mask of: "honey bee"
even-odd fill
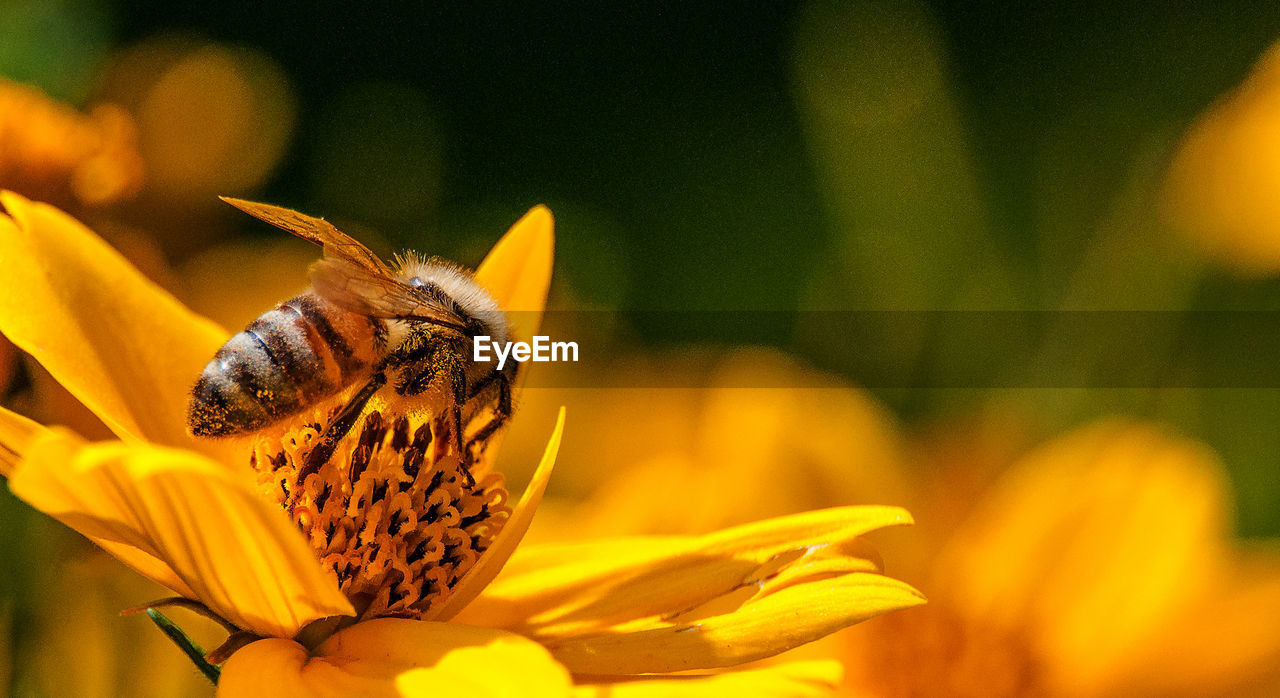
[[[501,371],[491,362],[472,361],[470,348],[475,336],[489,335],[495,343],[508,341],[512,333],[506,315],[489,293],[460,267],[437,259],[424,260],[412,254],[397,258],[394,269],[360,243],[326,221],[280,207],[223,197],[224,201],[272,225],[323,247],[323,257],[309,268],[310,289],[264,313],[228,341],[206,365],[192,391],[187,420],[190,431],[199,437],[225,437],[251,433],[290,417],[356,385],[361,386],[329,422],[303,468],[318,471],[354,424],[370,399],[385,387],[394,390],[407,409],[431,409],[450,416],[455,447],[466,458],[508,420],[512,412],[511,388],[519,363],[510,361]],[[463,448],[464,410],[471,420],[484,412],[489,420],[472,432]]]

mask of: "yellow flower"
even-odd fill
[[[1273,695],[1280,689],[1280,634],[1272,620],[1280,609],[1280,554],[1241,549],[1229,543],[1231,513],[1222,466],[1206,447],[1149,425],[1112,419],[1083,427],[1029,452],[976,497],[953,529],[934,528],[929,542],[933,555],[929,589],[937,589],[931,605],[845,637],[851,694],[913,695],[925,688],[924,674],[945,676],[950,695],[1172,696]],[[922,673],[882,673],[878,667],[911,656]],[[944,494],[936,507],[955,506]]]
[[[226,45],[185,36],[164,35],[133,43],[115,52],[99,74],[99,93],[128,110],[138,124],[138,148],[148,173],[148,205],[175,205],[187,210],[215,208],[218,204],[215,193],[245,193],[259,188],[281,162],[293,135],[297,112],[296,100],[284,70],[266,54],[249,47]]]
[[[378,402],[315,477],[299,478],[311,414],[282,430],[239,441],[192,439],[183,421],[189,385],[228,335],[144,279],[90,231],[52,207],[5,192],[0,195],[0,255],[17,263],[0,283],[0,331],[35,358],[114,432],[118,440],[92,444],[64,429],[44,427],[10,412],[0,412],[0,470],[17,496],[77,530],[149,578],[204,607],[236,630],[217,656],[231,655],[222,668],[219,695],[433,695],[445,689],[497,695],[698,695],[762,686],[774,695],[813,695],[836,680],[830,663],[798,663],[741,674],[630,681],[631,676],[727,668],[782,652],[878,614],[924,602],[912,587],[885,576],[859,536],[881,527],[910,523],[909,514],[895,507],[843,507],[789,516],[699,536],[636,537],[580,544],[517,547],[542,495],[560,444],[563,411],[524,496],[508,507],[501,479],[479,459],[468,476],[448,438],[429,439],[441,426],[424,417],[397,417],[393,405]],[[551,268],[552,221],[541,206],[517,223],[480,266],[476,277],[505,308],[536,318],[543,306]],[[689,492],[690,506],[715,493]]]
[[[1022,455],[1016,422],[978,421],[931,441],[867,451],[794,445],[795,422],[841,415],[849,430],[886,429],[881,444],[897,443],[893,423],[869,409],[848,409],[870,398],[837,384],[823,391],[755,390],[731,386],[813,382],[813,374],[770,355],[737,354],[728,363],[737,365],[703,394],[701,414],[688,415],[698,437],[681,446],[692,451],[638,455],[630,466],[615,464],[617,481],[633,483],[632,491],[606,484],[575,509],[556,508],[563,521],[604,521],[607,512],[635,532],[689,533],[755,516],[762,506],[759,496],[731,496],[709,517],[678,517],[679,503],[635,496],[639,482],[699,479],[721,466],[700,457],[733,425],[753,425],[746,439],[756,453],[784,452],[792,454],[791,479],[819,487],[791,487],[786,496],[805,498],[797,506],[830,506],[862,497],[862,478],[888,483],[883,465],[913,462],[928,466],[902,473],[915,492],[904,496],[921,520],[908,541],[892,541],[898,570],[923,582],[930,604],[881,618],[799,650],[806,657],[837,657],[848,671],[841,693],[858,696],[1147,695],[1275,695],[1280,689],[1280,554],[1263,546],[1242,547],[1231,542],[1229,494],[1222,466],[1206,447],[1150,425],[1115,419],[1088,425]],[[600,424],[615,424],[618,414],[630,415],[629,428],[646,432],[644,391],[595,391],[578,399],[619,406],[619,412],[593,415]],[[742,458],[735,476],[745,483],[768,482],[770,459]],[[830,445],[841,442],[844,434],[831,430],[813,437]],[[878,454],[880,467],[867,472],[854,465]]]
[[[1280,186],[1280,129],[1275,128],[1280,115],[1280,43],[1265,52],[1244,82],[1212,105],[1187,131],[1170,165],[1165,188],[1166,209],[1172,224],[1209,254],[1233,269],[1252,274],[1274,274],[1280,271],[1280,198],[1274,194]]]
[[[676,356],[637,356],[613,362],[603,374],[578,377],[583,383],[605,385],[624,374],[643,384],[647,372],[656,375],[655,385],[688,387],[556,390],[548,388],[526,389],[522,400],[526,414],[550,414],[563,403],[574,416],[575,433],[592,435],[564,445],[554,493],[591,492],[585,506],[574,506],[564,526],[541,514],[533,532],[540,537],[698,533],[825,505],[902,501],[911,492],[905,465],[904,442],[890,413],[871,396],[834,381],[831,377],[803,367],[773,349],[739,347],[720,357],[686,346]],[[693,509],[678,497],[643,502],[643,493],[659,491],[673,481],[692,491],[717,491]],[[503,451],[517,450],[525,461],[541,444],[514,429]],[[591,452],[591,443],[613,444],[604,452]],[[549,513],[559,513],[555,498]]]
[[[34,88],[0,78],[0,144],[0,186],[19,190],[29,195],[77,205],[99,205],[112,203],[136,194],[143,181],[143,164],[137,149],[137,136],[133,120],[122,108],[107,104],[100,105],[86,115],[53,100]]]

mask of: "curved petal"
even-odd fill
[[[525,214],[495,245],[478,268],[475,275],[476,280],[490,292],[501,307],[506,310],[521,337],[531,337],[537,333],[545,306],[552,272],[554,248],[554,220],[550,211],[544,205],[537,205]]]
[[[321,568],[309,546],[279,509],[259,498],[251,484],[217,463],[188,451],[120,442],[88,444],[64,430],[52,430],[34,440],[9,482],[16,496],[98,542],[127,563],[183,595],[197,599],[237,626],[263,635],[290,637],[306,624],[319,618],[355,613],[333,579]]]
[[[1273,621],[1280,608],[1280,550],[1273,545],[1236,553],[1238,558],[1225,565],[1204,598],[1196,600],[1151,628],[1146,637],[1134,647],[1126,649],[1117,677],[1108,686],[1115,695],[1280,695],[1280,626]]]
[[[0,276],[0,331],[42,365],[120,437],[191,448],[196,441],[186,434],[185,417],[188,392],[203,366],[227,338],[227,332],[191,311],[142,275],[111,247],[73,218],[49,205],[32,202],[12,192],[1,192],[0,203],[7,214],[0,212],[0,259],[7,260],[6,273]],[[222,448],[218,442],[201,441],[195,447],[217,454]]]
[[[29,445],[44,429],[40,424],[0,406],[0,476],[8,477],[21,460]]]
[[[1276,138],[1275,123],[1280,114],[1280,44],[1274,44],[1259,58],[1244,81],[1228,93],[1218,98],[1190,125],[1169,162],[1162,194],[1165,217],[1171,230],[1182,233],[1206,253],[1232,270],[1247,276],[1275,275],[1280,269],[1280,203],[1274,193],[1280,184],[1280,139]]]
[[[939,558],[937,586],[946,589],[965,613],[986,623],[1033,628],[1037,650],[1055,658],[1056,681],[1086,692],[1109,676],[1122,654],[1158,622],[1204,591],[1212,573],[1221,567],[1230,516],[1226,507],[1226,476],[1216,457],[1202,445],[1150,426],[1115,420],[1091,425],[1059,438],[1030,454],[1000,478]]]
[[[10,477],[19,466],[34,442],[39,438],[49,434],[49,430],[41,425],[0,406],[0,476]],[[97,544],[144,576],[157,582],[181,595],[190,596],[194,593],[182,582],[167,564],[151,555],[129,544],[88,536]]]
[[[838,661],[817,661],[790,662],[767,667],[702,676],[657,677],[613,683],[581,685],[574,688],[574,698],[698,698],[718,696],[736,697],[747,695],[757,698],[819,698],[831,695],[839,684],[843,671]]]
[[[280,639],[260,640],[238,651],[224,664],[217,695],[221,698],[241,698],[263,695],[316,698],[359,695],[373,697],[462,695],[493,698],[531,696],[537,698],[567,697],[570,687],[569,675],[541,646],[517,635],[470,626],[397,619],[380,619],[357,624],[334,634],[309,655],[300,644]]]
[[[878,563],[864,548],[848,552],[862,534],[888,526],[911,524],[911,515],[898,507],[856,506],[815,511],[753,523],[702,536],[637,537],[568,544],[534,546],[521,549],[502,574],[458,620],[464,622],[510,629],[520,633],[553,634],[581,631],[581,624],[594,625],[597,629],[625,621],[683,611],[768,579],[778,587],[794,573],[787,570],[809,564],[817,557],[834,557],[861,564],[841,571],[874,571]]]
[[[429,614],[424,620],[448,620],[461,611],[484,590],[503,568],[525,535],[543,495],[551,474],[561,441],[566,411],[561,407],[553,432],[538,466],[520,501],[512,511],[507,521],[491,545],[455,587],[445,604]]]
[[[733,611],[692,622],[642,621],[601,633],[543,640],[542,644],[573,673],[587,675],[605,675],[661,673],[733,666],[776,655],[877,615],[922,604],[925,599],[908,584],[877,574],[853,573],[810,583],[790,586],[748,602]]]

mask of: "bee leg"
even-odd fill
[[[463,435],[462,407],[466,401],[467,389],[466,366],[452,346],[439,346],[423,357],[423,352],[430,345],[424,345],[408,355],[412,360],[401,373],[395,384],[396,392],[408,396],[417,395],[427,391],[440,380],[448,379],[452,402],[449,415],[456,453],[463,459]]]
[[[512,390],[510,377],[501,372],[495,372],[493,375],[478,383],[471,393],[471,400],[476,400],[486,389],[495,388],[497,401],[493,405],[490,419],[468,439],[467,446],[469,451],[477,445],[482,446],[499,429],[508,421],[512,413]]]
[[[462,406],[465,401],[466,389],[466,380],[465,371],[460,369],[452,375],[453,393],[454,399],[452,409],[453,429],[456,452],[461,456],[463,449],[463,435]]]
[[[385,372],[380,370],[375,372],[365,384],[330,422],[317,444],[309,453],[304,465],[297,474],[297,481],[300,485],[308,474],[317,472],[331,457],[339,441],[350,431],[369,400],[388,381]]]
[[[464,450],[462,410],[468,392],[465,366],[460,362],[454,361],[452,365],[452,386],[453,390],[452,425],[455,449],[462,465],[462,471],[467,477],[469,485],[474,485],[475,481],[470,471],[470,459],[468,451]]]
[[[510,392],[510,387],[515,381],[520,364],[513,364],[501,371],[495,371],[473,385],[468,395],[468,403],[473,402],[482,392],[501,381],[507,384],[506,390]]]

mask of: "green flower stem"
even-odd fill
[[[213,684],[217,685],[220,675],[220,668],[206,661],[204,650],[182,630],[162,613],[152,608],[146,608],[146,614],[188,657],[196,666]]]

